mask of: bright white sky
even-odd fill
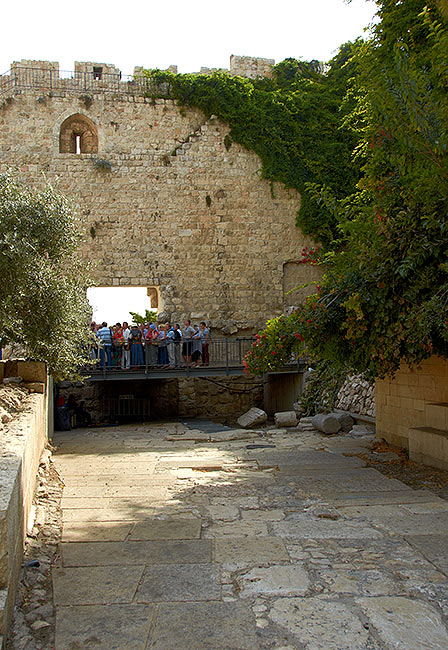
[[[61,70],[74,70],[74,60],[117,64],[123,74],[132,74],[135,65],[164,68],[177,64],[180,72],[196,72],[201,66],[228,68],[230,54],[271,58],[278,62],[288,57],[326,61],[334,54],[340,44],[361,35],[375,13],[375,3],[371,0],[354,0],[349,4],[341,0],[228,0],[214,3],[202,0],[133,0],[128,4],[120,0],[75,0],[22,0],[22,3],[4,2],[1,9],[2,31],[0,50],[0,74],[8,70],[12,61],[23,59],[59,61]]]
[[[87,297],[93,309],[92,320],[97,323],[101,323],[105,321],[110,325],[120,322],[126,321],[130,324],[133,322],[129,310],[143,315],[146,309],[151,309],[149,297],[147,295],[147,288],[143,287],[94,287],[87,290]]]

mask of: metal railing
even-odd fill
[[[209,361],[201,355],[196,361],[194,350],[189,350],[188,346],[192,345],[193,339],[179,340],[166,346],[155,345],[152,356],[156,350],[160,361],[152,364],[144,344],[141,351],[143,355],[144,363],[132,363],[132,360],[141,355],[133,354],[131,348],[131,363],[129,369],[123,369],[121,363],[121,355],[114,354],[110,362],[105,349],[103,353],[104,358],[94,365],[88,364],[81,370],[82,374],[97,377],[101,374],[104,378],[126,372],[131,378],[133,374],[144,374],[148,376],[152,374],[159,374],[161,370],[173,376],[180,374],[193,374],[197,369],[210,371],[214,369],[228,372],[243,368],[243,359],[255,340],[252,336],[242,338],[213,338],[209,346]],[[174,352],[171,356],[173,363],[166,359],[166,355],[160,354],[163,347],[167,348],[171,345]]]
[[[144,94],[148,87],[146,78],[141,76],[125,75],[118,73],[101,72],[101,74],[84,71],[65,71],[57,69],[36,68],[16,66],[0,76],[0,95],[11,94],[16,90],[37,89],[49,92],[53,91],[98,92],[116,92],[130,94]]]

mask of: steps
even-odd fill
[[[411,460],[441,469],[448,470],[448,402],[425,403],[425,426],[422,426],[409,429],[409,457]]]

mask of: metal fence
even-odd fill
[[[66,71],[55,69],[36,68],[16,66],[0,76],[0,95],[11,94],[14,90],[35,89],[41,89],[48,92],[66,90],[81,92],[117,92],[131,94],[142,94],[148,89],[146,77],[138,76],[122,75],[121,73]]]
[[[193,372],[197,368],[217,369],[224,370],[241,369],[243,365],[243,359],[255,340],[251,337],[242,338],[213,338],[209,346],[209,361],[206,365],[203,355],[195,361],[194,354],[188,354],[188,349],[185,349],[183,343],[191,344],[193,340],[184,341],[180,340],[169,344],[174,351],[174,363],[166,363],[162,361],[150,364],[149,356],[144,345],[142,349],[145,364],[131,363],[129,370],[123,370],[120,358],[115,354],[110,362],[105,351],[102,359],[93,365],[87,364],[81,372],[93,376],[103,375],[109,376],[124,372],[129,373],[143,373],[147,375],[160,372],[162,370],[168,372],[174,376],[181,371]],[[155,346],[159,357],[163,356],[158,352],[163,346]]]
[[[134,395],[120,395],[116,397],[104,397],[102,405],[102,418],[111,419],[150,418],[150,400],[148,397],[144,398],[135,397]]]

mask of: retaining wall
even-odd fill
[[[448,361],[439,357],[434,356],[421,363],[418,369],[412,370],[404,363],[393,379],[377,380],[375,388],[376,418],[377,436],[385,439],[392,444],[408,449],[411,459],[448,470]]]
[[[45,365],[20,361],[0,363],[0,376],[17,376],[18,368],[24,379],[42,384],[44,392],[31,394],[25,399],[24,408],[7,426],[2,432],[0,443],[0,625],[0,647],[6,638],[15,600],[20,568],[22,561],[24,540],[34,494],[39,460],[48,438],[48,423],[47,406],[48,386]]]

